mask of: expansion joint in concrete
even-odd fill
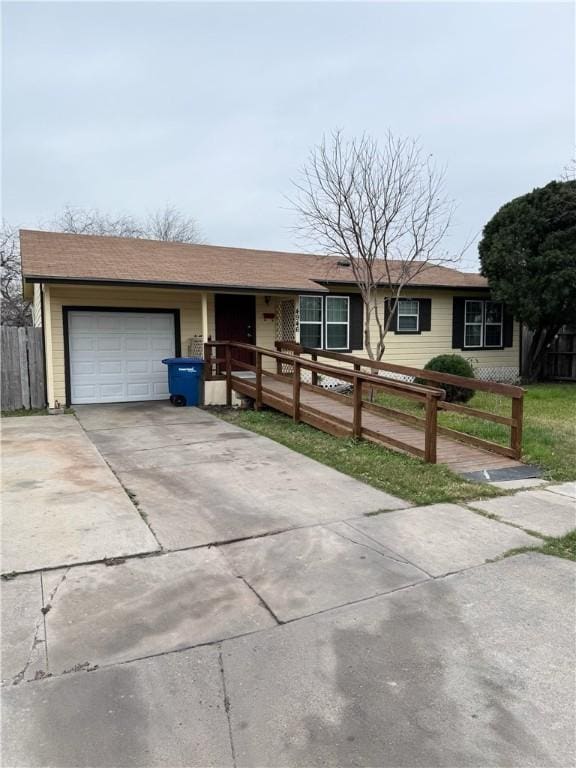
[[[223,656],[221,643],[218,643],[218,657],[222,686],[224,708],[226,716],[228,728],[230,746],[233,765],[236,768],[236,764],[237,766],[232,726],[230,713],[231,705],[227,690]]]

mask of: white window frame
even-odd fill
[[[485,301],[481,299],[465,300],[464,315],[464,324],[463,347],[469,349],[481,349],[484,345],[484,328],[485,306]],[[480,342],[476,345],[472,345],[466,344],[466,330],[467,326],[477,326],[480,325]],[[481,307],[481,317],[480,322],[467,322],[467,307],[469,303],[479,303]]]
[[[500,349],[504,347],[504,307],[503,303],[485,299],[465,299],[464,318],[463,348],[468,349]],[[481,323],[471,323],[466,321],[467,313],[467,305],[470,303],[481,303]],[[480,344],[476,345],[472,345],[466,344],[466,326],[477,326],[480,325]],[[487,304],[498,304],[501,308],[501,318],[500,323],[489,323],[486,321],[487,315]],[[486,344],[486,326],[500,326],[500,338],[498,344]]]
[[[484,329],[488,326],[500,326],[500,339],[498,344],[488,344],[486,340],[486,334],[484,330],[484,346],[487,348],[499,348],[503,347],[504,316],[504,310],[502,302],[498,302],[487,300],[484,303]],[[487,322],[487,304],[496,304],[500,306],[500,314],[501,318],[499,323]]]
[[[397,303],[396,320],[396,333],[419,333],[420,299],[399,298]],[[400,309],[402,302],[407,302],[409,301],[417,304],[417,313],[402,313],[402,317],[416,317],[416,329],[400,329]]]
[[[320,325],[320,347],[312,347],[315,349],[324,349],[324,319],[325,315],[324,310],[324,296],[320,295],[311,295],[308,294],[299,296],[299,326],[306,325]],[[321,315],[320,321],[303,321],[302,317],[301,300],[304,298],[313,298],[320,299]]]
[[[348,350],[350,347],[350,300],[349,296],[329,295],[325,297],[326,306],[324,315],[326,328],[326,345],[324,348],[331,351],[344,350]],[[337,321],[328,321],[328,302],[335,299],[338,300],[346,300],[347,304],[347,322]],[[328,325],[346,325],[346,346],[328,347],[327,343],[328,337]]]

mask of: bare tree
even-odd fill
[[[30,302],[24,299],[22,292],[22,286],[20,264],[19,239],[18,229],[3,221],[0,231],[0,265],[1,269],[0,278],[0,320],[2,325],[13,326],[22,326],[31,324],[31,317]]]
[[[66,206],[63,211],[48,224],[48,228],[63,232],[90,235],[108,235],[133,238],[141,238],[188,243],[201,243],[202,239],[196,221],[172,206],[167,206],[140,219],[128,214],[114,215],[95,209],[86,209]],[[3,222],[0,232],[1,276],[0,278],[1,320],[2,325],[27,325],[31,323],[31,315],[30,302],[24,299],[22,292],[22,284],[18,228]]]
[[[294,184],[298,193],[292,203],[300,218],[299,234],[314,242],[326,253],[342,257],[350,265],[351,275],[361,294],[365,311],[364,338],[366,351],[371,359],[380,360],[385,352],[385,338],[402,292],[406,286],[431,265],[453,264],[460,260],[442,249],[442,243],[450,227],[454,206],[444,192],[444,172],[436,167],[429,156],[425,156],[415,140],[396,138],[389,132],[382,146],[369,136],[348,140],[338,131],[313,150],[302,172],[302,179]],[[378,299],[378,294],[384,288],[389,294],[388,313]],[[372,325],[378,330],[372,339]]]
[[[560,177],[562,181],[571,181],[576,180],[576,158],[572,158],[564,167]]]
[[[78,234],[97,235],[107,235],[132,238],[141,238],[165,241],[173,241],[193,244],[203,242],[196,220],[172,206],[168,205],[164,208],[140,218],[128,214],[114,215],[95,209],[86,209],[66,206],[61,214],[56,217],[50,222],[51,226],[60,231]]]
[[[164,241],[173,241],[185,243],[202,243],[203,241],[198,225],[194,219],[184,214],[172,206],[167,205],[164,209],[160,210],[148,215],[144,221],[142,226],[143,236],[152,239]]]

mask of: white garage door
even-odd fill
[[[167,381],[167,369],[160,360],[175,355],[174,314],[158,313],[69,311],[68,319],[71,404],[119,402],[166,399],[169,395]]]

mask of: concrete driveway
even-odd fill
[[[13,419],[3,422],[6,498],[8,578],[2,581],[3,766],[353,766],[563,766],[574,762],[574,562],[528,553],[491,563],[509,549],[537,545],[540,540],[522,529],[522,508],[527,508],[532,531],[551,519],[568,527],[574,510],[573,488],[535,492],[550,514],[543,515],[520,494],[497,501],[489,514],[502,516],[502,522],[453,504],[416,508],[201,411],[158,403],[78,408],[78,423],[73,417]],[[22,513],[32,492],[31,515]]]

